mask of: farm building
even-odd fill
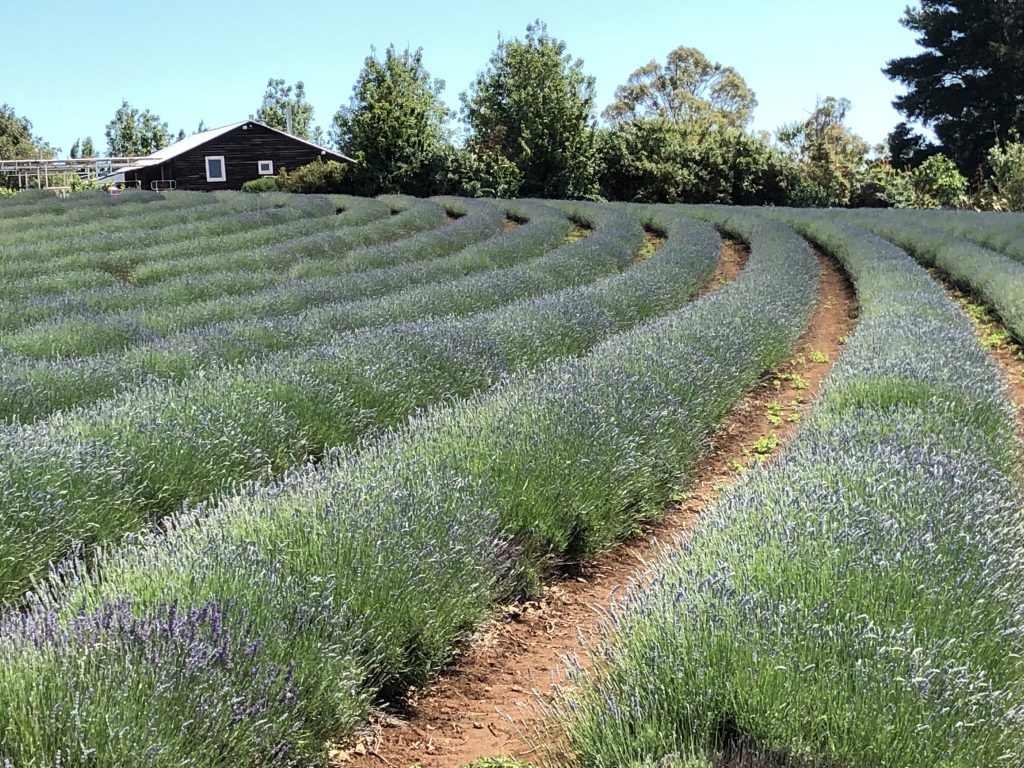
[[[351,162],[350,158],[255,121],[249,120],[198,133],[185,138],[100,179],[100,183],[121,183],[146,189],[179,189],[205,191],[240,188],[246,182],[277,173],[283,168],[293,169],[320,159]]]

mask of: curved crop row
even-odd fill
[[[273,268],[289,261],[279,257],[291,242],[301,243],[303,239],[322,231],[356,227],[388,216],[392,209],[388,203],[372,199],[354,199],[339,212],[313,209],[303,216],[290,216],[283,220],[271,214],[260,221],[243,223],[240,231],[223,234],[202,234],[203,227],[187,223],[175,227],[176,236],[161,240],[159,244],[142,247],[134,234],[126,234],[116,242],[103,243],[103,248],[88,250],[79,242],[72,254],[43,259],[36,249],[18,248],[18,258],[0,265],[0,299],[26,298],[70,291],[80,291],[123,284],[139,286],[186,274],[254,266]]]
[[[338,287],[335,282],[291,280],[289,275],[278,272],[248,273],[244,271],[181,277],[143,287],[120,285],[91,292],[79,292],[37,297],[26,302],[0,302],[0,327],[7,332],[4,342],[11,351],[51,357],[89,353],[91,340],[97,352],[106,344],[117,345],[120,336],[141,338],[249,315],[262,309],[273,315],[275,305],[285,312],[304,301],[316,303],[315,297]],[[427,200],[404,213],[362,225],[305,236],[289,243],[280,256],[300,265],[310,258],[344,259],[347,250],[378,248],[367,243],[397,240],[394,259],[401,261],[401,238],[435,230],[445,218],[444,208]],[[479,218],[473,218],[465,226],[449,225],[479,240]],[[491,210],[487,226],[492,232],[494,221],[500,218],[500,211]],[[444,242],[446,236],[439,233],[436,237]]]
[[[138,215],[142,210],[142,206],[151,203],[159,203],[162,210],[178,209],[182,210],[209,205],[212,199],[206,193],[186,192],[169,197],[131,190],[116,198],[100,191],[87,190],[70,198],[59,198],[50,190],[24,190],[12,197],[0,198],[0,232],[38,223],[53,225],[62,221],[72,225],[99,219],[114,219]]]
[[[478,317],[464,323],[445,318],[419,327],[401,326],[341,338],[327,346],[297,355],[279,354],[262,363],[211,371],[176,385],[155,383],[90,409],[68,412],[31,426],[0,431],[0,485],[5,501],[0,517],[0,599],[15,596],[26,588],[26,578],[44,571],[48,562],[63,555],[76,540],[93,545],[139,528],[178,509],[184,500],[199,501],[244,480],[265,480],[330,447],[352,442],[361,435],[400,421],[421,406],[488,387],[516,363],[510,341],[547,336],[544,320],[563,333],[572,321],[554,322],[565,306],[542,304],[495,318]],[[643,230],[634,218],[612,213],[591,237],[563,249],[542,268],[535,264],[518,268],[528,287],[572,284],[627,265],[639,248]],[[613,329],[576,324],[578,331],[554,337],[576,345]],[[511,292],[493,283],[490,306],[503,304]],[[611,326],[611,312],[587,321]],[[685,299],[703,282],[682,285]],[[543,351],[559,355],[560,345],[550,342]],[[568,311],[588,307],[573,303]]]
[[[67,602],[7,615],[0,642],[0,758],[16,763],[76,762],[89,753],[98,765],[200,766],[222,764],[304,765],[322,755],[324,742],[361,721],[374,694],[395,691],[432,673],[450,656],[452,643],[484,615],[517,574],[539,568],[549,557],[592,553],[661,507],[677,476],[699,454],[707,433],[759,374],[785,357],[811,311],[816,287],[816,264],[805,244],[776,226],[737,221],[752,239],[753,252],[743,275],[722,290],[650,324],[615,337],[586,357],[508,380],[494,392],[417,417],[397,433],[296,476],[278,487],[246,493],[203,514],[199,525],[182,516],[165,533],[106,559],[99,577],[68,586]],[[106,693],[118,680],[116,708]]]
[[[943,211],[902,211],[911,219],[931,227],[939,227],[957,236],[1000,252],[1019,261],[1024,261],[1024,217],[1018,214],[972,211]]]
[[[154,249],[127,249],[101,253],[80,253],[73,258],[86,270],[106,272],[119,279],[114,285],[95,288],[84,286],[60,294],[31,296],[25,309],[26,317],[20,324],[48,319],[46,308],[79,313],[113,311],[131,306],[131,298],[136,295],[144,303],[148,295],[162,290],[173,291],[176,285],[188,285],[192,275],[177,276],[161,282],[147,280],[146,270],[165,263],[172,270],[177,259],[186,259],[193,254],[202,254],[209,263],[214,265],[223,260],[230,271],[230,259],[237,254],[258,250],[276,255],[287,265],[312,255],[328,258],[356,247],[388,242],[439,226],[447,220],[444,207],[430,201],[419,201],[396,215],[381,219],[376,209],[366,221],[358,221],[361,211],[356,211],[356,221],[350,226],[344,215],[305,217],[282,224],[248,224],[244,231],[225,238],[211,238],[209,244],[199,231],[193,231],[191,244],[187,248],[176,242]],[[51,271],[73,275],[75,271],[64,261],[53,267],[39,264],[30,253],[21,256],[37,273],[31,280]],[[10,327],[18,327],[18,302],[0,302],[0,315]],[[268,233],[285,235],[283,241],[258,244]],[[138,283],[134,278],[137,268],[144,279]],[[200,283],[207,275],[199,275],[191,282]]]
[[[28,247],[45,250],[49,246],[58,250],[72,248],[76,242],[91,243],[94,238],[99,242],[136,237],[144,242],[157,243],[164,235],[172,235],[185,216],[192,226],[220,226],[227,222],[243,222],[273,210],[280,217],[301,209],[320,208],[326,211],[324,196],[305,196],[276,193],[261,200],[241,192],[214,192],[210,193],[186,193],[181,199],[176,195],[165,197],[143,195],[122,206],[93,208],[82,213],[82,221],[63,221],[48,214],[21,219],[0,236],[0,262],[6,259],[14,247]]]
[[[1024,263],[960,238],[952,238],[944,230],[926,226],[916,221],[876,215],[856,215],[851,220],[880,235],[906,250],[924,265],[937,267],[959,286],[969,291],[994,310],[1008,330],[1019,340],[1024,341]]]
[[[978,342],[966,317],[904,252],[875,236],[816,216],[785,215],[842,260],[856,286],[863,313],[808,422],[780,462],[753,473],[704,517],[692,539],[658,565],[649,584],[635,589],[613,616],[599,669],[561,705],[575,764],[583,766],[663,765],[710,766],[742,759],[753,764],[989,768],[1021,764],[1024,759],[1024,563],[1020,555],[1022,523],[1013,419],[997,369]]]
[[[248,362],[282,350],[296,351],[321,345],[347,328],[366,323],[370,308],[382,316],[387,305],[403,310],[406,318],[415,315],[411,306],[404,305],[401,294],[414,295],[426,283],[529,263],[562,244],[571,222],[545,206],[516,203],[509,206],[516,215],[529,220],[521,226],[434,260],[422,259],[388,268],[348,273],[343,280],[323,278],[305,280],[309,292],[296,292],[291,298],[279,294],[244,300],[254,319],[221,322],[172,334],[151,344],[141,344],[123,351],[84,358],[51,360],[7,356],[0,359],[0,417],[28,422],[58,409],[81,405],[137,385],[150,377],[180,380],[206,366]],[[453,311],[440,304],[423,308],[429,315]],[[447,293],[459,292],[457,283]]]

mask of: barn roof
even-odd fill
[[[244,125],[251,124],[260,126],[335,156],[354,163],[353,159],[341,153],[330,150],[257,121],[253,120],[247,120],[194,134],[174,143],[138,160],[130,166],[118,169],[118,174],[164,163]]]

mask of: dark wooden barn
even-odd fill
[[[99,179],[101,183],[123,183],[145,189],[174,189],[208,191],[224,189],[240,189],[245,182],[276,174],[283,168],[291,170],[319,159],[352,162],[350,158],[257,122],[250,120],[195,134],[162,149],[109,176]]]

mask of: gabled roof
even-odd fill
[[[161,164],[196,148],[212,140],[248,124],[257,125],[285,136],[309,146],[351,162],[356,162],[342,153],[333,151],[254,120],[247,120],[194,134],[174,143],[138,160],[130,166],[118,169],[117,173],[139,170],[146,167]]]

